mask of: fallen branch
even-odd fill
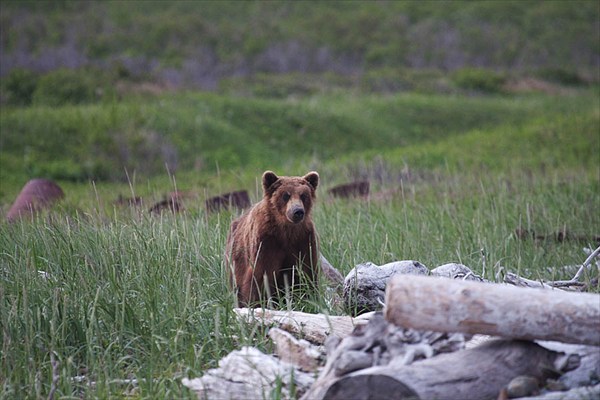
[[[545,289],[560,288],[583,287],[587,285],[583,282],[579,281],[584,272],[590,265],[595,258],[600,256],[600,246],[597,249],[590,253],[573,278],[569,280],[547,281],[535,281],[524,278],[512,273],[507,273],[504,278],[504,281],[513,285],[522,287],[541,288]]]
[[[556,287],[581,286],[585,285],[579,282],[580,277],[582,276],[587,267],[591,264],[594,259],[600,255],[600,245],[588,256],[575,275],[571,280],[561,281],[556,281],[546,282],[550,285]]]
[[[504,277],[504,282],[520,287],[536,288],[547,289],[553,289],[554,287],[541,281],[536,281],[521,277],[513,273],[507,272]]]

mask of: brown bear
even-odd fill
[[[310,172],[302,177],[280,177],[271,171],[265,171],[262,177],[263,199],[252,207],[248,212],[232,222],[227,240],[226,259],[232,282],[237,290],[238,302],[241,306],[254,305],[261,299],[266,299],[265,293],[278,298],[278,293],[288,285],[292,289],[304,284],[312,285],[316,282],[319,259],[317,236],[311,217],[311,210],[316,197],[315,192],[319,182],[318,172]]]

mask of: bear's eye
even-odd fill
[[[303,193],[300,197],[301,197],[301,201],[304,203],[306,203],[308,199],[308,198],[307,194]]]
[[[287,192],[285,193],[284,193],[282,197],[285,202],[286,202],[290,199],[291,195]]]

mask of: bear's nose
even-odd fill
[[[301,220],[303,218],[305,213],[303,209],[296,209],[293,214],[295,220]]]

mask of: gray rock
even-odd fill
[[[539,392],[539,382],[535,377],[522,375],[514,378],[510,382],[507,386],[507,393],[509,398],[516,398],[534,395]]]
[[[393,262],[380,266],[378,266],[370,262],[357,265],[354,269],[350,271],[344,280],[344,289],[343,293],[345,305],[351,313],[358,314],[369,311],[375,311],[381,309],[384,300],[386,284],[390,277],[396,274],[429,275],[429,269],[420,262],[411,260]]]

